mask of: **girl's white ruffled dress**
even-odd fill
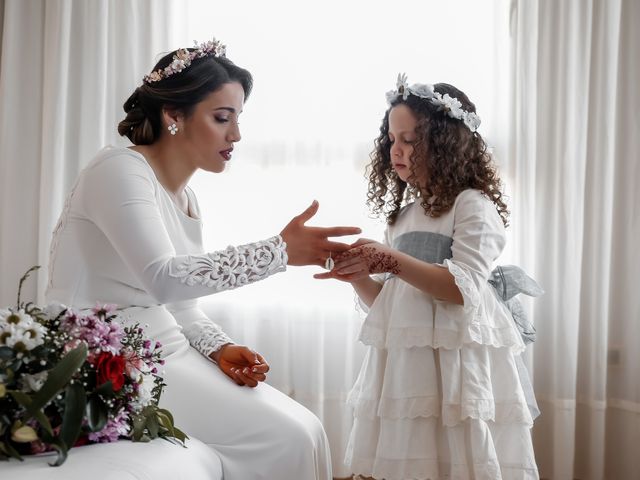
[[[385,231],[385,244],[428,262],[439,264],[450,271],[464,298],[463,306],[440,301],[389,274],[380,279],[384,284],[362,327],[359,339],[368,347],[361,371],[348,400],[354,411],[354,421],[345,460],[354,473],[385,480],[418,479],[530,480],[538,478],[530,431],[533,421],[518,374],[516,358],[525,347],[509,311],[488,282],[494,262],[505,245],[505,230],[494,204],[477,190],[466,190],[458,195],[452,210],[437,218],[426,216],[418,201],[404,208],[395,224]]]

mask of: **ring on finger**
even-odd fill
[[[330,271],[333,270],[334,266],[334,261],[332,258],[332,253],[330,250],[329,255],[325,261],[325,269]]]

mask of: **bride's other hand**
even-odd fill
[[[243,345],[227,344],[217,351],[211,354],[211,358],[218,364],[219,368],[237,384],[243,386],[256,387],[258,383],[266,380],[266,374],[269,370],[269,366],[262,355]]]
[[[323,266],[330,253],[334,255],[349,249],[350,245],[339,242],[330,241],[328,237],[335,237],[360,234],[361,228],[341,226],[335,227],[308,227],[304,224],[318,212],[319,204],[315,199],[311,205],[302,213],[291,220],[280,234],[287,245],[288,264],[297,266],[308,265],[314,265]]]

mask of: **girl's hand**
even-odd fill
[[[314,278],[322,279],[333,278],[353,283],[368,277],[371,274],[388,272],[396,274],[399,273],[399,266],[398,261],[394,258],[392,249],[378,242],[368,239],[360,239],[353,244],[351,249],[336,256],[335,261],[335,265],[332,271],[314,275]]]
[[[269,370],[269,366],[260,354],[242,345],[228,344],[210,355],[213,360],[218,364],[219,368],[237,384],[243,386],[256,387],[258,383],[266,380],[266,374]]]
[[[328,255],[348,250],[350,246],[345,243],[330,241],[328,237],[337,237],[341,236],[359,234],[362,229],[355,227],[308,227],[304,224],[318,212],[319,204],[315,199],[311,206],[290,221],[280,234],[287,245],[288,265],[314,265],[323,266]]]

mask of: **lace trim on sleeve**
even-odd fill
[[[275,273],[286,270],[287,260],[286,245],[281,236],[277,235],[266,240],[240,246],[229,246],[225,250],[194,256],[188,256],[185,261],[178,265],[177,271],[170,273],[172,277],[180,279],[181,283],[191,286],[200,285],[212,288],[216,291],[231,289],[261,280]]]
[[[455,283],[459,289],[463,297],[465,308],[477,308],[480,302],[480,295],[477,287],[470,276],[465,270],[449,259],[446,259],[440,266],[447,268],[454,277]]]
[[[207,319],[203,319],[195,322],[183,331],[185,335],[193,347],[198,350],[201,354],[210,359],[210,354],[217,351],[226,344],[234,343],[215,323]]]

